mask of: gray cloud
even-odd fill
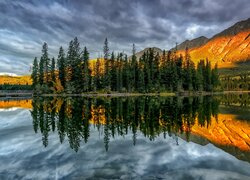
[[[39,56],[43,42],[47,42],[49,46],[50,55],[56,57],[58,50],[61,45],[66,49],[69,41],[76,36],[79,38],[82,46],[87,46],[90,51],[91,58],[95,58],[101,53],[104,39],[108,37],[110,44],[110,49],[116,52],[123,51],[130,54],[132,42],[136,44],[138,51],[149,46],[155,46],[164,49],[168,49],[175,45],[175,41],[179,43],[185,40],[204,35],[209,37],[238,21],[248,18],[250,9],[248,5],[248,0],[240,0],[236,1],[224,0],[219,1],[215,0],[183,0],[179,1],[161,0],[129,0],[125,1],[119,0],[93,0],[79,1],[75,0],[37,1],[33,0],[29,1],[19,1],[15,0],[11,1],[3,0],[0,3],[0,41],[0,72],[11,72],[19,74],[27,74],[31,63],[34,57]],[[10,61],[10,64],[5,64],[6,60]]]

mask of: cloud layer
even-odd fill
[[[239,0],[235,1],[227,0],[182,0],[178,1],[162,0],[107,0],[103,1],[99,0],[92,0],[80,1],[76,0],[36,1],[12,0],[14,1],[2,0],[0,4],[0,72],[4,72],[22,74],[27,74],[30,66],[35,56],[40,56],[41,47],[44,41],[48,43],[51,56],[57,56],[58,50],[61,45],[66,49],[69,41],[76,36],[79,38],[82,46],[87,46],[93,58],[100,56],[102,51],[103,42],[106,36],[110,42],[110,49],[114,51],[124,51],[130,55],[132,43],[136,43],[137,51],[150,46],[155,46],[164,49],[168,49],[175,45],[175,41],[179,43],[187,39],[191,39],[199,36],[204,35],[209,37],[238,21],[248,18],[250,9],[248,0]]]

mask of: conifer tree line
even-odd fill
[[[43,44],[40,61],[36,58],[34,59],[32,72],[33,88],[37,93],[66,93],[103,92],[138,92],[142,93],[159,92],[167,91],[171,92],[184,91],[212,91],[216,89],[219,84],[219,78],[217,64],[213,69],[208,59],[202,60],[196,65],[192,61],[187,48],[184,55],[177,55],[176,49],[174,52],[164,50],[162,55],[149,48],[138,60],[136,54],[136,49],[134,43],[132,49],[132,56],[128,57],[126,53],[118,53],[110,52],[109,45],[107,38],[105,39],[103,49],[103,58],[98,58],[90,68],[89,54],[88,50],[85,46],[82,50],[77,37],[68,43],[69,45],[66,53],[62,47],[59,48],[59,53],[57,59],[53,58],[49,59],[48,47],[47,42]]]

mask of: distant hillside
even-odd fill
[[[150,48],[145,48],[145,49],[136,53],[137,60],[138,59],[145,53],[143,52],[147,52],[149,49],[153,49],[155,53],[159,53],[159,55],[162,55],[163,51],[159,48],[155,47],[148,47]]]
[[[20,76],[16,76],[4,75],[0,75],[0,85],[6,84],[17,85],[31,85],[32,83],[32,81],[30,75]]]

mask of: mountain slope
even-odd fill
[[[203,36],[190,40],[187,40],[178,45],[177,44],[177,49],[180,50],[185,50],[187,48],[191,49],[194,48],[199,47],[207,43],[209,39],[207,37]],[[175,49],[176,48],[172,48],[171,51]]]
[[[194,62],[198,62],[200,59],[204,59],[208,58],[212,64],[218,63],[218,67],[231,67],[235,66],[239,62],[245,62],[250,60],[250,18],[248,19],[237,23],[225,30],[217,34],[210,39],[209,39],[207,43],[203,45],[189,50],[191,57]],[[180,49],[178,53],[184,53],[184,50]]]

